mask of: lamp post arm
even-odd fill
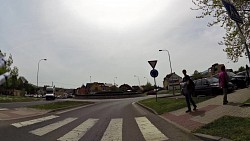
[[[167,50],[169,58],[170,65],[171,73],[172,75],[172,67],[171,63],[170,54],[168,50]]]
[[[40,60],[39,60],[38,64],[37,77],[37,89],[38,87],[38,78],[39,68],[39,64],[42,59]]]
[[[42,60],[46,61],[48,59],[40,59],[38,63],[37,78],[37,89],[38,87],[38,79],[39,69],[39,65]]]

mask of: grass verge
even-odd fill
[[[168,112],[169,112],[180,109],[186,107],[186,102],[184,97],[179,98],[169,97],[165,97],[163,98],[158,98],[157,103],[155,98],[152,98],[139,101],[139,103],[152,109],[158,113],[158,114],[162,114]],[[201,98],[194,97],[193,100],[197,103],[210,99],[212,97],[199,97]]]
[[[156,93],[158,94],[173,94],[173,91],[171,90],[161,90]],[[180,90],[175,90],[175,93],[180,93]]]
[[[55,102],[47,104],[44,104],[31,106],[28,108],[34,108],[44,110],[51,110],[64,109],[71,108],[75,107],[82,106],[90,104],[94,103],[93,102],[77,101],[62,101],[60,102]]]
[[[245,104],[250,104],[250,99],[249,99],[245,102],[243,103]]]
[[[37,98],[28,97],[14,96],[5,96],[1,95],[0,98],[0,103],[4,103],[19,102],[23,102],[38,101],[42,99]]]
[[[250,118],[235,117],[229,116],[225,116],[223,117],[218,119],[213,122],[206,125],[194,131],[194,132],[199,133],[207,134],[215,136],[218,136],[230,139],[236,141],[250,141]]]

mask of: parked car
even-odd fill
[[[202,95],[215,95],[222,94],[222,89],[219,85],[219,79],[215,77],[211,77],[209,78],[205,78],[194,80],[195,86],[195,90],[193,94],[193,96]],[[231,82],[229,82],[228,87],[228,92],[230,92],[234,91],[235,87]]]
[[[155,90],[151,90],[147,92],[147,95],[156,95],[157,92]]]
[[[238,88],[243,88],[248,87],[248,86],[250,82],[249,77],[248,79],[247,75],[246,71],[243,71],[238,73],[232,77],[231,82]],[[249,73],[250,75],[250,72]]]

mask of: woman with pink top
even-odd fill
[[[223,105],[227,104],[228,103],[227,98],[227,92],[228,80],[228,76],[226,72],[226,71],[224,64],[221,68],[221,72],[219,74],[219,84],[222,89],[223,89],[223,96],[224,94],[223,101]]]

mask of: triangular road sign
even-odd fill
[[[235,21],[241,23],[243,23],[243,21],[236,9],[234,5],[231,3],[224,0],[222,0],[222,3],[226,9],[230,18]]]
[[[151,60],[153,61],[148,61],[148,62],[154,70],[155,67],[157,62],[157,60]]]

